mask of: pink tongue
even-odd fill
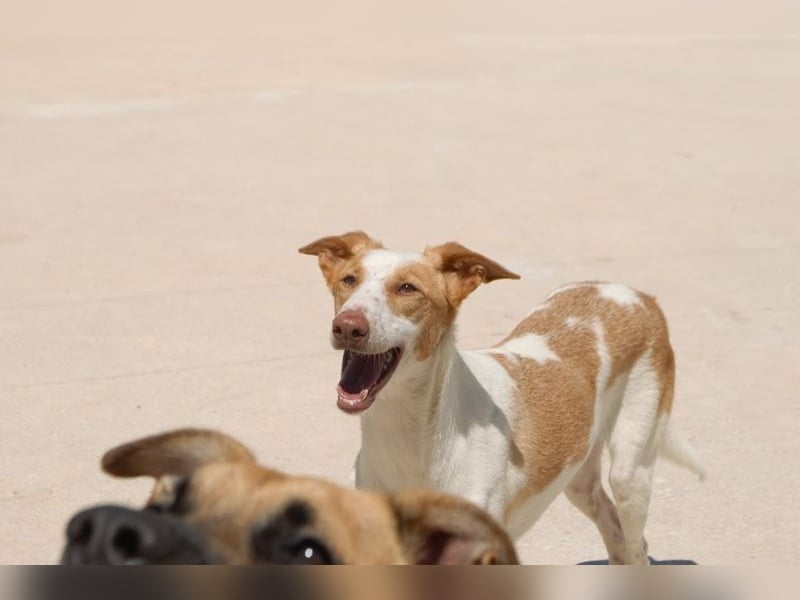
[[[378,382],[385,360],[384,354],[376,355],[366,355],[351,353],[349,361],[343,370],[339,385],[341,389],[350,394],[359,394],[368,390]]]

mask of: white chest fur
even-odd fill
[[[374,408],[362,417],[362,446],[357,462],[357,486],[384,490],[413,486],[427,486],[464,497],[487,509],[496,518],[501,519],[508,500],[524,485],[525,475],[511,462],[514,382],[500,364],[483,351],[459,353],[453,348],[440,385],[426,390],[393,390],[379,397]]]

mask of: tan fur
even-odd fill
[[[255,460],[249,450],[232,438],[215,432],[201,429],[182,429],[145,438],[121,445],[107,452],[101,460],[103,470],[110,474],[120,477],[129,477],[147,475],[158,478],[167,475],[183,476],[192,472],[200,465],[217,460],[247,463]]]
[[[483,510],[454,497],[441,494],[433,496],[429,491],[410,489],[397,492],[390,496],[390,502],[394,509],[400,531],[403,537],[416,554],[423,553],[427,537],[433,532],[446,532],[458,539],[456,547],[449,549],[450,555],[439,560],[448,564],[458,564],[458,554],[465,551],[471,554],[471,563],[476,564],[495,564],[506,561],[512,548],[505,542],[507,535],[495,521],[485,518]],[[476,552],[465,548],[476,536],[491,541]]]
[[[255,562],[249,544],[251,531],[261,523],[266,523],[292,502],[301,499],[314,509],[314,534],[333,547],[340,559],[346,563],[364,564],[399,563],[407,562],[397,536],[388,535],[376,536],[373,532],[383,530],[393,523],[393,517],[385,498],[373,494],[348,491],[323,481],[305,478],[281,476],[275,477],[273,472],[248,464],[217,463],[204,466],[192,476],[192,511],[184,518],[188,523],[202,531],[228,563],[245,564]]]
[[[361,255],[349,259],[341,260],[331,264],[327,272],[326,279],[334,299],[335,310],[338,312],[363,279],[364,275],[363,268],[359,259]],[[356,284],[348,285],[344,280],[346,276],[351,276],[355,278]]]
[[[422,332],[415,349],[418,360],[426,360],[436,348],[442,336],[452,325],[456,315],[456,308],[447,293],[445,282],[431,267],[423,263],[416,263],[399,268],[386,282],[386,294],[389,307],[393,312],[421,325]],[[419,291],[408,294],[404,294],[397,291],[403,283],[411,283]]]
[[[588,436],[592,425],[594,400],[592,393],[594,386],[575,372],[571,375],[556,363],[550,362],[540,365],[532,360],[516,360],[500,355],[495,357],[517,381],[519,410],[517,419],[512,425],[515,448],[512,456],[519,457],[517,466],[527,474],[527,483],[510,502],[505,511],[506,518],[531,496],[544,490],[568,466],[583,459],[588,451]]]
[[[458,307],[463,300],[482,283],[486,283],[500,279],[520,279],[519,275],[515,274],[496,262],[455,242],[449,242],[439,246],[430,247],[425,250],[425,256],[432,260],[434,269],[444,273],[447,286],[447,294],[454,307]]]
[[[411,564],[424,560],[430,536],[446,532],[449,541],[438,560],[484,564],[518,562],[512,543],[505,532],[482,510],[460,499],[426,490],[412,490],[390,495],[343,488],[323,480],[289,476],[257,465],[248,450],[238,442],[218,432],[205,430],[180,430],[132,442],[110,450],[102,460],[106,472],[125,477],[152,475],[158,479],[149,503],[164,505],[175,495],[177,477],[189,477],[187,511],[179,517],[202,533],[217,555],[233,565],[255,563],[250,546],[251,533],[298,499],[313,511],[313,535],[324,542],[345,564]]]
[[[561,360],[541,362],[520,357],[509,358],[501,354],[495,357],[517,383],[518,418],[513,425],[514,437],[528,477],[528,485],[511,502],[506,512],[510,514],[529,496],[547,487],[567,466],[583,461],[589,452],[588,441],[593,423],[598,371],[600,367],[597,339],[590,325],[596,320],[602,325],[606,344],[611,360],[611,371],[605,389],[611,387],[620,375],[629,371],[633,365],[650,348],[653,366],[666,387],[660,410],[668,413],[671,401],[674,366],[665,320],[655,300],[650,296],[639,294],[642,305],[622,305],[601,296],[595,283],[588,283],[555,294],[545,305],[520,323],[496,348],[500,349],[508,341],[531,333],[544,336],[550,348]],[[571,326],[566,321],[577,318],[577,323]]]
[[[335,258],[346,259],[372,249],[382,248],[381,243],[373,239],[362,231],[354,231],[340,235],[330,236],[321,238],[299,249],[300,253],[319,256],[322,255]]]
[[[420,324],[421,334],[415,349],[418,360],[425,360],[434,352],[445,332],[452,326],[459,306],[466,296],[482,283],[504,278],[516,279],[520,278],[497,263],[456,243],[449,243],[425,250],[423,261],[400,267],[386,282],[385,291],[390,310]],[[410,283],[417,288],[417,292],[408,294],[398,293],[402,283]]]
[[[414,349],[419,360],[427,359],[436,348],[442,336],[451,326],[461,302],[481,284],[501,279],[520,279],[517,275],[496,262],[455,242],[448,243],[425,249],[422,262],[401,268],[386,282],[386,297],[392,311],[422,325],[424,333]],[[362,281],[364,275],[360,260],[367,251],[384,247],[363,232],[358,231],[322,238],[298,249],[300,253],[318,256],[320,268],[334,299],[335,313],[339,312],[346,301]],[[419,292],[408,294],[397,293],[402,283],[412,283]],[[344,284],[344,278],[349,275],[355,277],[355,282],[350,285]]]
[[[370,250],[382,248],[381,243],[373,239],[362,231],[355,231],[340,235],[321,238],[299,249],[299,253],[318,256],[319,266],[334,297],[337,312],[353,291],[363,279],[363,271],[359,258],[365,253]],[[343,280],[348,274],[356,278],[356,283],[349,286],[345,284]]]

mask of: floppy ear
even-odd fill
[[[389,499],[397,519],[398,535],[410,563],[415,564],[439,564],[458,565],[481,564],[519,564],[514,546],[507,533],[482,509],[462,499],[426,490],[405,490],[391,495]]]
[[[456,306],[482,283],[486,283],[499,279],[519,279],[520,276],[508,270],[496,262],[455,242],[449,242],[439,246],[426,248],[425,254],[433,259],[436,267],[448,276],[448,293]]]
[[[353,231],[341,235],[324,237],[300,248],[299,253],[318,256],[319,264],[324,276],[330,281],[330,273],[339,261],[345,260],[365,251],[384,247],[362,231]]]
[[[196,429],[180,429],[134,441],[111,449],[102,458],[102,467],[105,472],[120,477],[151,476],[157,478],[165,476],[189,476],[201,465],[214,461],[246,462],[254,463],[255,459],[249,450],[240,443],[232,438],[216,431]]]

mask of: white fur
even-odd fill
[[[626,378],[622,377],[609,388],[612,364],[612,360],[605,339],[604,327],[599,319],[595,318],[592,322],[592,330],[596,338],[596,351],[600,361],[596,379],[597,394],[594,409],[594,416],[590,440],[590,446],[594,446],[598,439],[605,440],[610,430],[619,407],[622,392],[625,386]]]
[[[618,415],[609,442],[611,465],[609,480],[625,541],[625,562],[629,564],[648,564],[647,546],[643,534],[650,498],[653,473],[664,421],[659,418],[658,406],[662,391],[652,364],[652,355],[649,350],[635,363],[630,372]]]
[[[399,346],[403,347],[408,340],[416,338],[418,332],[417,325],[409,320],[390,311],[388,305],[385,286],[387,280],[398,267],[420,259],[420,254],[403,254],[379,249],[368,252],[363,259],[362,264],[365,272],[363,281],[342,307],[341,312],[357,309],[363,311],[370,325],[370,333],[364,351],[368,353],[382,353]]]
[[[666,422],[663,426],[663,433],[659,450],[661,456],[677,464],[686,468],[696,474],[701,481],[705,480],[707,475],[705,469],[701,463],[694,449],[682,438],[676,435]]]
[[[512,339],[506,342],[501,346],[491,351],[493,353],[517,356],[534,360],[541,364],[548,361],[552,360],[556,361],[560,359],[557,354],[550,349],[545,336],[533,333],[529,333]]]
[[[437,437],[441,443],[437,449],[439,463],[431,471],[433,485],[440,489],[447,489],[470,500],[483,507],[498,520],[502,520],[504,508],[525,482],[525,474],[512,465],[509,442],[514,415],[514,398],[516,391],[516,383],[498,362],[482,351],[457,353],[452,362],[449,381],[439,407],[439,429]],[[468,405],[458,400],[462,398],[470,398]],[[462,465],[471,465],[466,470]]]
[[[630,287],[621,284],[613,283],[604,283],[597,286],[601,296],[624,306],[635,305],[641,305],[641,300],[638,293]]]
[[[498,362],[481,351],[458,353],[449,334],[431,360],[434,373],[433,380],[442,377],[448,379],[433,423],[426,422],[430,396],[425,397],[426,378],[416,376],[420,363],[405,358],[371,409],[362,415],[362,446],[357,459],[357,486],[388,490],[412,486],[429,486],[462,496],[483,507],[498,519],[502,519],[504,507],[525,482],[525,474],[511,464],[509,439],[514,416],[512,402],[517,385]],[[459,401],[469,397],[468,405]]]
[[[612,366],[611,361],[611,357],[605,339],[605,333],[604,328],[600,319],[595,318],[592,323],[592,329],[596,338],[596,350],[601,363],[597,373],[596,384],[598,392],[602,393],[608,384]]]

